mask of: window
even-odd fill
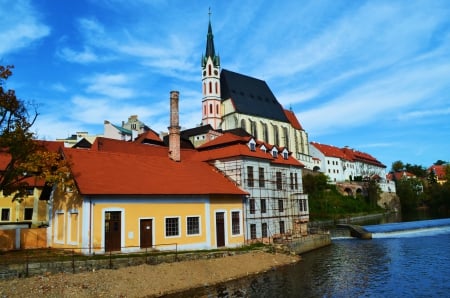
[[[252,239],[256,239],[256,224],[250,224],[250,238]]]
[[[209,94],[213,93],[212,92],[212,82],[209,82]]]
[[[246,130],[246,124],[245,119],[242,119],[241,122],[241,128],[244,130]]]
[[[231,212],[232,220],[232,235],[238,235],[241,233],[240,230],[240,212],[238,211],[233,211]]]
[[[273,149],[275,150],[272,150],[272,154],[273,158],[277,158],[278,157],[278,153],[277,150]]]
[[[288,152],[283,152],[283,158],[287,160],[288,158]]]
[[[187,235],[199,235],[200,233],[200,218],[197,216],[193,217],[187,217]]]
[[[256,144],[252,142],[250,144],[250,150],[252,151],[256,151]]]
[[[290,189],[293,189],[294,187],[294,178],[293,173],[290,173]]]
[[[282,199],[279,199],[278,202],[278,208],[279,212],[284,212],[284,203]]]
[[[33,208],[24,208],[24,220],[32,220],[33,212]]]
[[[249,200],[250,214],[255,214],[255,199],[251,199]]]
[[[266,203],[266,199],[261,199],[260,203],[261,205],[261,213],[266,213],[266,208],[267,210]]]
[[[285,234],[285,225],[284,221],[281,221],[279,222],[280,234]]]
[[[56,213],[55,227],[56,233],[56,242],[63,243],[64,239],[64,224],[65,226],[64,217],[64,213],[60,212]]]
[[[282,173],[280,172],[276,172],[276,184],[277,190],[282,190]]]
[[[179,236],[179,218],[175,217],[171,217],[173,218],[166,218],[165,221],[165,235],[166,237],[170,237]]]
[[[74,211],[69,213],[69,223],[68,221],[69,229],[69,233],[70,233],[68,237],[70,243],[77,243],[78,241],[78,212],[76,211]]]
[[[219,112],[219,106],[220,105],[216,104],[216,113],[218,116]],[[216,87],[217,89],[217,85],[216,83]],[[217,90],[216,91],[217,93]]]
[[[253,170],[253,166],[247,166],[247,186],[249,187],[253,187],[254,185],[254,179]]]
[[[265,181],[264,168],[260,167],[259,168],[259,187],[265,187]]]
[[[2,208],[1,213],[1,220],[4,221],[9,221],[10,219],[10,209],[8,208]]]
[[[211,64],[209,64],[208,67],[208,74],[210,77],[212,72],[211,69]]]
[[[267,223],[262,223],[261,228],[262,232],[262,236],[263,238],[267,238],[268,236],[268,232]]]
[[[298,189],[298,174],[296,173],[294,173],[294,186],[297,191]]]
[[[209,104],[209,113],[212,114],[213,112],[213,108],[212,104]]]

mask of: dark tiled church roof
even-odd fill
[[[265,81],[247,76],[223,69],[220,76],[221,90],[222,101],[231,98],[238,113],[261,117],[285,122],[289,122],[284,112],[283,108],[279,103],[268,86]]]

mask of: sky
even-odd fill
[[[48,0],[0,0],[0,65],[14,65],[13,76],[8,79],[4,87],[15,90],[19,98],[36,106],[39,114],[33,129],[39,139],[54,140],[83,131],[93,135],[102,135],[104,120],[119,125],[133,115],[157,132],[166,131],[169,124],[169,97],[172,90],[180,91],[180,124],[183,129],[197,127],[201,121],[201,57],[205,52],[208,23],[210,18],[214,36],[215,49],[221,60],[221,68],[264,80],[284,107],[293,110],[311,141],[339,147],[347,146],[371,154],[390,169],[394,160],[428,167],[438,160],[450,161],[450,4],[447,0],[419,1],[288,0],[284,1],[262,0],[196,1],[174,0],[87,0],[68,1]]]

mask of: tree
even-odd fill
[[[447,164],[447,162],[442,160],[438,160],[433,164],[436,165],[443,165]]]
[[[5,81],[12,75],[13,66],[0,66],[0,158],[1,162],[0,175],[0,190],[6,195],[14,194],[12,200],[17,200],[24,196],[26,189],[28,185],[27,181],[30,176],[41,178],[50,183],[54,182],[62,177],[60,172],[67,172],[67,167],[57,152],[49,152],[43,142],[39,142],[35,140],[34,133],[30,130],[38,116],[35,106],[31,115],[28,108],[32,106],[17,98],[14,90],[4,90]]]
[[[395,172],[402,171],[405,167],[403,162],[399,160],[397,161],[396,161],[392,163],[392,167],[391,168],[393,172]]]

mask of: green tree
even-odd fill
[[[65,163],[56,152],[49,152],[43,144],[43,142],[39,142],[34,139],[34,133],[30,130],[38,116],[36,108],[17,98],[14,90],[7,90],[4,88],[6,80],[12,75],[13,66],[0,66],[0,156],[1,160],[0,177],[0,190],[6,195],[13,194],[12,200],[17,200],[24,196],[27,186],[27,177],[33,176],[42,178],[51,183],[63,177],[62,173],[68,170]],[[29,113],[29,107],[33,108],[32,113]]]
[[[405,167],[404,163],[402,161],[398,160],[398,161],[393,162],[391,168],[391,169],[393,172],[397,172],[403,170]]]

